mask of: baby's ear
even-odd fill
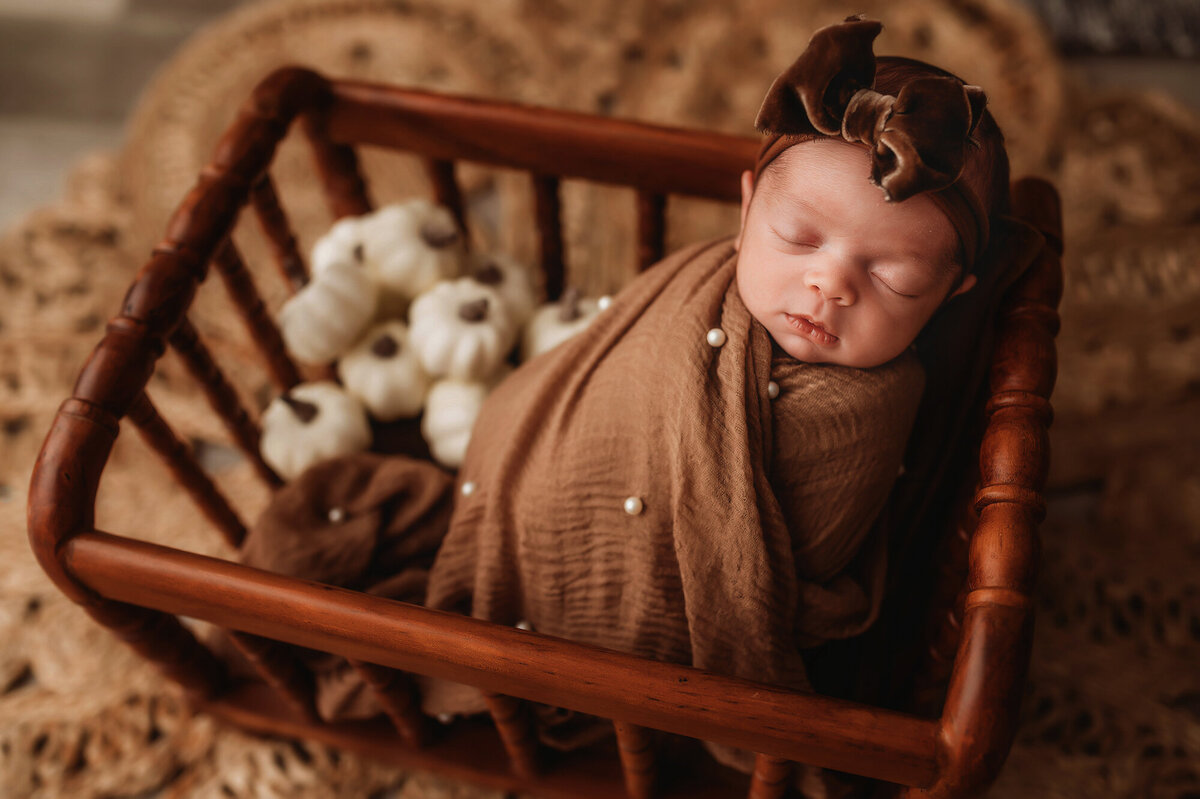
[[[977,280],[976,275],[970,274],[963,279],[961,283],[955,291],[947,297],[947,300],[964,293],[968,291],[976,284]]]
[[[735,251],[740,250],[741,241],[745,231],[747,215],[754,189],[753,176],[751,171],[747,170],[741,174],[741,210],[739,231],[734,243],[734,247]]]

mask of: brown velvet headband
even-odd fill
[[[981,89],[949,76],[918,77],[905,84],[895,96],[874,91],[876,64],[871,45],[882,29],[881,23],[856,16],[818,30],[798,59],[771,84],[754,125],[765,135],[755,167],[754,182],[773,159],[792,145],[823,136],[839,137],[848,142],[861,142],[869,148],[872,164],[871,179],[890,201],[900,201],[924,192],[945,213],[961,239],[968,272],[986,246],[990,229],[982,201],[958,179],[965,163],[968,140],[984,110],[986,97]]]

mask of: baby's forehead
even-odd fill
[[[791,219],[803,220],[804,227],[868,233],[871,241],[890,252],[921,253],[921,260],[941,262],[939,271],[956,272],[961,268],[958,236],[943,213],[928,198],[912,197],[902,203],[887,202],[880,188],[869,181],[869,153],[864,148],[837,141],[833,146],[818,140],[790,147],[760,172],[754,192],[762,195],[760,202],[771,211],[750,224],[766,225]]]

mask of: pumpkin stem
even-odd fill
[[[319,407],[313,403],[298,399],[288,394],[281,395],[281,400],[290,408],[301,423],[307,424],[317,417],[319,411]]]
[[[572,286],[566,288],[561,296],[559,301],[560,309],[558,316],[559,320],[565,323],[574,321],[582,316],[582,311],[579,306],[581,296],[578,288]]]
[[[364,262],[365,254],[364,245],[360,243],[353,248],[353,256],[356,262],[360,264]]]
[[[463,303],[459,306],[458,314],[460,318],[468,322],[481,322],[487,318],[488,306],[488,299],[484,297],[474,301]]]
[[[494,261],[488,261],[485,265],[474,273],[473,278],[476,282],[486,285],[492,286],[499,285],[504,282],[504,274]]]
[[[389,334],[385,333],[375,340],[371,347],[371,352],[379,358],[391,358],[396,356],[400,350],[400,346],[396,339]]]

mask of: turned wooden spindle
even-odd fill
[[[539,766],[538,743],[531,710],[524,701],[503,694],[484,692],[484,698],[509,758],[512,772],[521,778],[530,778],[538,772]]]
[[[328,120],[324,113],[315,112],[304,115],[301,127],[308,139],[330,209],[336,219],[367,214],[372,210],[373,205],[359,167],[359,161],[355,150],[349,145],[335,143],[330,139],[327,128]]]
[[[294,647],[266,638],[242,632],[230,630],[226,634],[238,650],[254,667],[258,673],[301,719],[314,722],[318,717],[315,706],[315,682],[312,673],[300,659]]]
[[[455,174],[455,165],[453,161],[442,159],[425,159],[426,170],[433,188],[435,202],[449,209],[457,223],[465,247],[470,250],[470,239],[462,193]]]
[[[666,212],[667,197],[663,194],[643,191],[637,191],[637,230],[638,240],[637,247],[638,271],[642,271],[662,259],[665,246],[666,222],[665,216]]]
[[[183,361],[190,374],[199,382],[212,408],[216,412],[232,435],[237,446],[249,459],[259,477],[270,487],[282,485],[282,481],[262,458],[259,448],[261,433],[257,424],[253,422],[238,396],[233,386],[224,374],[190,322],[184,319],[170,336],[171,346]]]
[[[189,693],[199,698],[208,699],[222,694],[230,686],[226,666],[186,628],[174,616],[118,602],[103,601],[98,603],[84,606],[84,610],[96,621],[110,630],[113,635],[151,662],[167,677],[178,683]],[[69,548],[66,561],[70,562]]]
[[[411,747],[421,747],[426,737],[426,718],[420,713],[419,699],[415,682],[406,674],[397,670],[362,661],[350,659],[349,663],[372,690],[404,742]]]
[[[136,425],[143,439],[166,463],[175,479],[188,493],[195,503],[234,549],[240,546],[246,535],[245,525],[219,489],[198,464],[190,447],[178,437],[161,416],[146,394],[142,393],[132,403],[126,417]]]
[[[630,799],[652,799],[656,794],[656,785],[658,777],[657,753],[651,731],[643,727],[619,721],[613,721],[626,790]]]
[[[277,194],[274,183],[269,174],[264,173],[251,189],[250,198],[263,232],[269,243],[277,269],[293,295],[309,282],[309,272],[290,225]]]
[[[252,339],[263,356],[273,381],[280,392],[285,392],[301,382],[299,371],[287,352],[279,329],[270,316],[240,254],[231,240],[227,238],[218,248],[213,261],[235,306],[239,311]]]
[[[565,285],[565,269],[559,184],[559,180],[556,176],[531,173],[535,196],[535,216],[540,245],[540,263],[544,278],[547,301],[556,301],[561,295]]]
[[[781,799],[785,794],[789,786],[792,773],[792,764],[787,760],[766,755],[760,753],[756,755],[754,769],[751,776],[751,782],[748,794],[748,799]]]
[[[1054,339],[1060,325],[1056,310],[1062,291],[1062,271],[1055,243],[1061,240],[1061,221],[1053,189],[1041,181],[1027,179],[1014,188],[1014,212],[1047,234],[1047,242],[1030,268],[1009,291],[1000,312],[1000,329],[990,371],[990,397],[985,408],[986,424],[979,458],[979,485],[974,504],[980,520],[971,539],[968,576],[961,635],[938,735],[940,775],[927,790],[909,790],[907,796],[945,797],[975,795],[994,779],[1012,745],[1032,638],[1032,595],[1040,546],[1037,526],[1046,512],[1042,493],[1049,466],[1048,427],[1052,416],[1049,400],[1056,371]]]

